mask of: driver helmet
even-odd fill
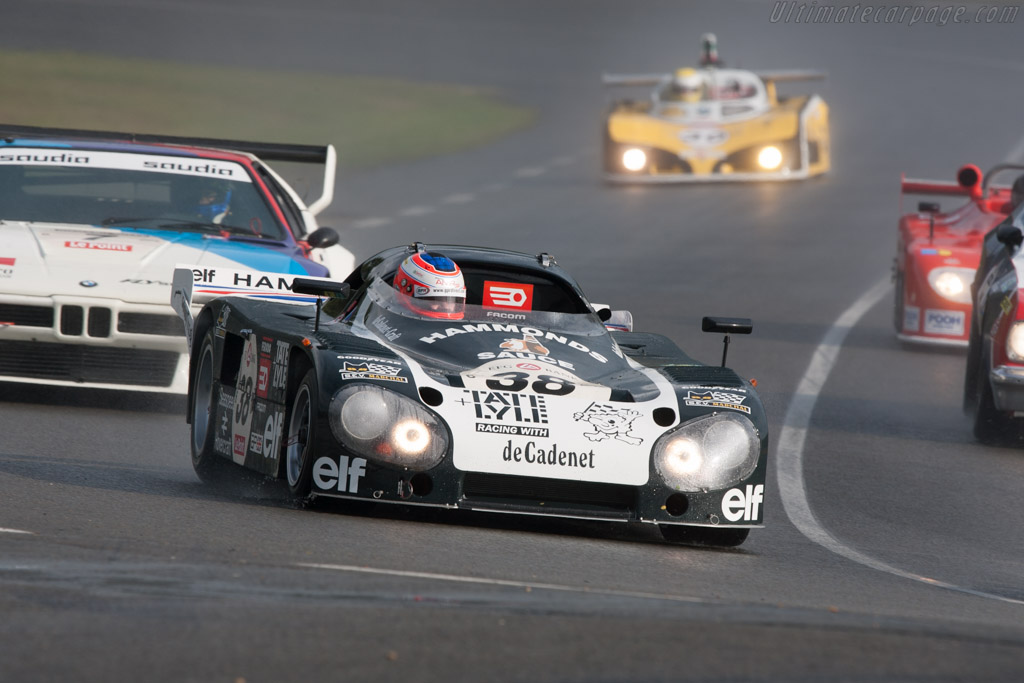
[[[197,199],[196,214],[212,223],[219,223],[229,211],[232,191],[228,188],[214,185],[203,187],[200,191]]]
[[[682,102],[696,102],[701,100],[704,82],[699,73],[694,68],[684,68],[676,71],[674,75],[672,84],[673,90]]]
[[[418,314],[437,319],[462,319],[464,315],[466,289],[462,273],[458,265],[444,255],[419,252],[408,257],[404,260],[396,273],[393,285],[399,294],[398,298],[404,306]]]

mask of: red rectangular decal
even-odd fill
[[[533,285],[493,281],[485,281],[482,305],[486,308],[497,308],[523,310],[532,310]]]
[[[126,252],[132,251],[132,245],[106,243],[100,242],[76,241],[65,241],[64,246],[68,248],[88,249],[109,251]]]
[[[4,257],[0,257],[0,266],[14,266],[16,258]]]

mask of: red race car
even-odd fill
[[[942,212],[938,202],[919,202],[916,212],[903,214],[899,222],[898,246],[893,268],[895,288],[894,325],[899,339],[906,342],[967,347],[971,306],[971,285],[981,257],[982,243],[985,234],[1004,220],[1014,207],[1009,186],[990,187],[988,182],[1000,172],[1015,169],[1024,172],[1024,166],[1005,164],[996,166],[984,177],[978,167],[968,164],[958,170],[955,182],[901,178],[901,195],[939,195],[968,198],[967,202],[950,211]]]

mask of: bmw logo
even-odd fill
[[[95,287],[98,283],[94,281],[90,280],[84,280],[79,282],[79,284],[84,287],[89,288]]]

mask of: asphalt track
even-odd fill
[[[1024,679],[1024,560],[1021,450],[977,446],[959,409],[963,354],[905,349],[894,339],[887,276],[894,250],[899,174],[949,179],[963,161],[987,167],[1024,154],[1018,85],[1024,65],[1020,17],[1015,25],[772,24],[772,2],[367,1],[5,0],[0,42],[7,48],[80,50],[129,57],[385,75],[494,87],[512,101],[538,108],[538,125],[485,148],[341,177],[329,217],[359,257],[415,239],[551,252],[580,280],[591,299],[632,309],[639,328],[669,334],[694,356],[715,363],[721,339],[698,333],[702,314],[750,316],[755,334],[733,340],[729,365],[758,382],[770,416],[773,443],[765,527],[732,552],[664,546],[651,529],[335,506],[313,513],[293,508],[281,488],[251,481],[231,491],[210,491],[192,474],[180,401],[2,388],[0,410],[0,680],[391,681],[968,681]],[[827,69],[830,78],[820,91],[832,109],[834,172],[798,185],[606,187],[598,177],[602,71],[659,71],[695,60],[699,35],[716,31],[724,60],[741,66]]]

